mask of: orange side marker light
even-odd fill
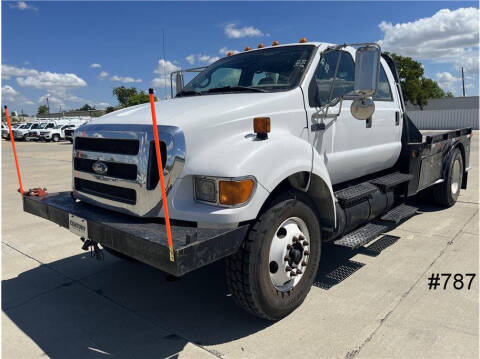
[[[163,170],[162,157],[161,157],[158,132],[156,117],[156,113],[155,109],[153,89],[149,89],[149,93],[152,119],[154,138],[157,159],[158,170],[159,174],[162,193],[162,201],[164,210],[166,227],[170,259],[171,262],[174,262],[174,255],[172,238],[170,224],[166,191]]]

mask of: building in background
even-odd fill
[[[470,97],[458,97],[435,99],[429,99],[427,105],[422,109],[418,106],[407,103],[407,110],[408,114],[417,127],[422,130],[446,130],[470,127],[478,131],[479,127],[479,96],[472,96]]]

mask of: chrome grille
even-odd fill
[[[158,183],[158,175],[154,145],[152,154],[152,142],[154,138],[152,126],[146,125],[101,125],[87,124],[74,131],[73,164],[73,182],[74,196],[86,202],[110,209],[139,216],[153,217],[158,216],[162,208],[161,189]],[[182,171],[185,157],[185,142],[183,133],[179,128],[172,126],[157,126],[161,143],[162,160],[167,194]],[[92,167],[97,160],[103,162],[109,170],[102,175],[95,173]],[[99,185],[105,185],[110,187],[103,187]]]

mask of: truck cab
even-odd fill
[[[290,313],[304,300],[315,278],[320,260],[322,241],[357,249],[417,211],[407,200],[422,190],[430,191],[437,202],[445,206],[453,205],[467,182],[471,129],[462,129],[437,135],[422,136],[405,113],[399,78],[393,61],[375,44],[336,45],[302,40],[298,43],[265,47],[229,55],[204,68],[187,84],[183,86],[184,69],[175,74],[176,97],[151,104],[158,116],[159,159],[156,154],[150,106],[146,104],[126,108],[95,119],[75,130],[73,141],[72,192],[50,197],[44,201],[25,200],[26,210],[65,225],[91,243],[101,243],[107,250],[136,258],[177,276],[227,256],[227,286],[237,304],[258,317],[275,320]],[[166,206],[171,218],[174,255],[168,260],[164,218]],[[167,203],[163,203],[157,163],[161,160]]]

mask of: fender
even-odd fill
[[[279,130],[270,134],[267,140],[258,140],[254,134],[230,136],[221,141],[215,141],[214,145],[210,146],[200,153],[194,155],[188,167],[188,173],[198,175],[225,177],[233,177],[254,176],[257,181],[257,187],[261,186],[265,191],[256,191],[255,195],[263,198],[255,198],[255,203],[264,203],[272,191],[288,177],[300,172],[310,173],[310,180],[305,191],[314,201],[317,206],[321,222],[330,227],[335,227],[335,200],[329,175],[323,159],[312,147],[310,143],[300,137],[296,136],[285,130]],[[247,206],[249,210],[248,217],[252,219],[256,218],[261,208],[257,206]],[[242,211],[247,208],[240,207],[235,209],[242,218],[246,218]]]

